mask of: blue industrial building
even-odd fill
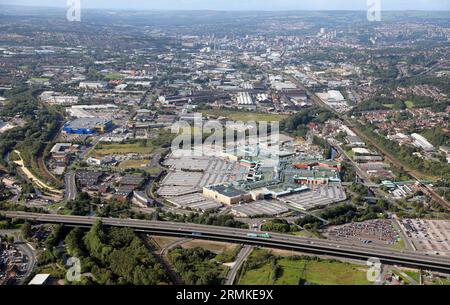
[[[98,118],[80,118],[69,122],[65,124],[63,130],[68,134],[91,135],[98,133],[103,133],[110,129],[113,123],[109,120]]]

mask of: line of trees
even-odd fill
[[[366,220],[375,219],[380,217],[379,213],[384,213],[384,211],[390,207],[383,201],[382,203],[375,205],[367,205],[362,208],[354,205],[344,203],[324,210],[319,214],[320,217],[329,221],[329,225],[339,225],[352,222],[361,222]],[[308,215],[297,220],[296,223],[298,225],[309,229],[313,229],[318,227],[323,224],[321,220],[312,216]]]
[[[158,212],[154,219],[180,222],[184,222],[207,225],[229,227],[248,229],[248,224],[239,221],[234,219],[232,215],[224,214],[221,215],[212,213],[213,212],[200,214],[198,213],[192,213],[188,215],[184,214],[177,214],[169,212],[167,213],[162,212]]]
[[[292,226],[284,219],[274,219],[264,223],[261,227],[263,231],[267,231],[283,233],[295,232],[299,230],[297,226],[296,225],[292,225]]]

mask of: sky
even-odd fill
[[[81,0],[82,8],[118,9],[159,10],[269,10],[367,10],[369,2],[376,1],[381,1],[381,10],[450,10],[450,0]],[[38,6],[63,7],[67,7],[67,0],[0,0],[0,4],[8,4]]]

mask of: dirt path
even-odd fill
[[[16,161],[14,161],[14,163],[20,166],[24,174],[33,182],[39,187],[44,189],[48,189],[50,192],[61,195],[64,193],[60,190],[58,190],[48,185],[44,182],[35,176],[25,165],[20,152],[16,150],[14,152],[19,156],[20,160]]]

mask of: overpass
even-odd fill
[[[130,219],[108,218],[41,214],[11,211],[0,211],[1,215],[10,218],[15,218],[44,223],[64,224],[69,226],[90,227],[100,219],[105,226],[127,227],[131,228],[138,232],[143,232],[152,234],[215,240],[226,242],[241,243],[250,245],[289,250],[363,260],[375,257],[379,259],[382,263],[393,264],[442,272],[450,273],[450,258],[430,254],[407,251],[395,251],[389,248],[371,245],[364,246],[347,243],[316,239],[277,233],[270,233],[270,238],[253,237],[247,234],[256,232],[250,230],[183,223],[179,223]]]

